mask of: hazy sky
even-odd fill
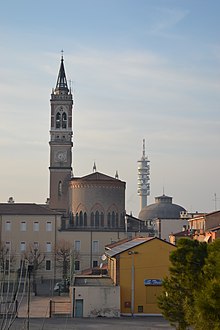
[[[214,194],[217,198],[217,209],[220,207],[220,0],[83,0],[51,1],[9,0],[1,2],[0,19],[0,146],[1,155],[0,188],[0,202],[6,202],[9,196],[13,196],[16,202],[29,202],[44,203],[48,197],[49,163],[50,93],[56,82],[60,61],[61,48],[63,49],[67,78],[72,80],[75,103],[73,120],[74,136],[73,164],[75,177],[90,174],[95,160],[98,171],[114,177],[117,169],[121,180],[126,181],[126,211],[137,216],[140,210],[140,201],[137,195],[137,161],[142,156],[142,139],[146,138],[146,150],[151,166],[151,194],[147,203],[154,203],[154,197],[164,193],[173,197],[173,202],[184,207],[189,211],[203,211],[210,212],[215,210]]]

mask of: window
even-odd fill
[[[80,269],[80,261],[79,260],[75,260],[74,267],[75,265],[75,271],[79,271]]]
[[[91,227],[94,227],[94,213],[92,211],[91,216]]]
[[[112,226],[114,229],[115,225],[115,213],[113,210],[112,215]]]
[[[97,260],[93,260],[93,268],[96,267],[98,267],[98,261]]]
[[[21,242],[20,245],[20,251],[22,252],[26,250],[26,243],[25,242]]]
[[[20,230],[22,231],[26,231],[26,222],[24,221],[23,220],[20,224]]]
[[[99,251],[99,245],[98,247],[99,243],[98,245],[99,242],[96,240],[95,239],[92,243],[92,250],[95,254],[96,253]]]
[[[105,213],[101,212],[101,227],[104,227],[104,214]]]
[[[61,120],[61,115],[59,111],[56,115],[56,128],[60,128]]]
[[[85,211],[84,216],[84,225],[86,228],[87,224],[87,213]]]
[[[46,245],[46,252],[51,252],[52,251],[51,242],[47,242]]]
[[[143,306],[142,305],[138,305],[138,313],[143,313]]]
[[[116,227],[117,229],[119,225],[118,214],[119,213],[116,213]]]
[[[120,227],[123,228],[125,224],[125,222],[123,214],[121,214],[120,217]]]
[[[62,111],[63,111],[62,106],[60,109],[61,112],[57,112],[56,117],[56,128],[61,128],[66,129],[67,127],[67,115],[64,111],[63,114]],[[62,113],[62,115],[60,114]]]
[[[38,250],[39,248],[39,243],[38,242],[34,242],[33,246],[34,244],[34,250]]]
[[[95,227],[99,227],[99,213],[97,210],[95,213]]]
[[[49,271],[51,270],[51,260],[46,260],[45,267],[46,270]]]
[[[109,229],[111,226],[111,215],[112,214],[108,213],[107,218],[107,225]]]
[[[82,211],[80,211],[79,216],[79,225],[82,226],[83,226],[83,215]]]
[[[76,214],[75,219],[75,223],[77,227],[79,224],[79,216],[77,212]]]
[[[5,231],[10,231],[11,229],[11,221],[6,221],[5,226]]]
[[[46,231],[52,231],[52,222],[51,221],[47,221],[46,226]]]
[[[10,241],[6,241],[5,244],[7,252],[10,252],[11,248],[11,242]]]
[[[78,251],[76,252],[80,251],[81,243],[81,241],[79,240],[75,240],[75,245],[74,243],[75,249],[75,251]]]
[[[66,129],[67,127],[67,116],[65,112],[62,114],[62,128]]]
[[[62,183],[63,182],[59,181],[58,186],[58,195],[61,196],[62,194]]]
[[[35,231],[39,231],[39,222],[34,222],[33,225],[33,230]]]
[[[7,276],[8,274],[8,273],[10,266],[10,260],[6,259],[5,262],[5,269]]]

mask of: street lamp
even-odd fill
[[[136,251],[129,251],[128,254],[132,256],[132,260],[131,273],[131,313],[133,317],[134,311],[134,306],[135,290],[135,274],[134,259],[134,255],[139,253]]]
[[[33,265],[29,264],[28,267],[28,294],[27,309],[27,330],[29,330],[29,326],[30,312],[30,284],[31,274],[33,270]]]

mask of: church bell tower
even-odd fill
[[[49,204],[50,208],[66,213],[68,211],[69,193],[68,195],[69,187],[69,183],[71,179],[72,167],[72,149],[73,145],[72,138],[73,134],[72,127],[72,122],[73,100],[71,90],[68,86],[65,72],[63,54],[62,56],[56,86],[52,91],[50,102],[51,108],[50,142],[49,140],[50,150],[50,165],[49,169],[50,173],[50,195]]]

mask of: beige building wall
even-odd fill
[[[45,258],[37,272],[37,277],[49,278],[53,278],[56,272],[54,269],[55,264],[54,257],[54,251],[56,247],[57,235],[57,228],[60,227],[60,216],[56,215],[15,215],[10,214],[6,215],[1,215],[1,238],[0,236],[1,245],[5,245],[10,250],[10,254],[14,260],[12,264],[13,268],[11,270],[15,272],[20,268],[23,257],[25,253],[29,254],[30,248],[38,249],[41,254],[40,259]]]
[[[70,242],[72,249],[72,261],[78,260],[80,265],[80,269],[75,272],[79,273],[83,270],[91,268],[97,264],[98,267],[102,263],[106,263],[101,258],[105,251],[105,246],[109,244],[128,237],[128,233],[124,232],[112,232],[108,231],[104,232],[94,231],[59,231],[57,237],[58,245],[60,240],[64,240]],[[79,250],[76,248],[79,247]]]
[[[83,313],[82,317],[95,317],[99,316],[108,317],[120,317],[120,286],[111,286],[107,287],[99,286],[76,286],[71,289],[75,292],[72,292],[72,297],[75,297],[72,299],[73,305],[72,309],[74,312],[74,317],[76,317],[76,308],[77,300],[82,300],[82,305]]]
[[[205,217],[203,216],[199,216],[188,220],[189,225],[190,229],[192,229],[200,231],[201,229],[205,229]]]

